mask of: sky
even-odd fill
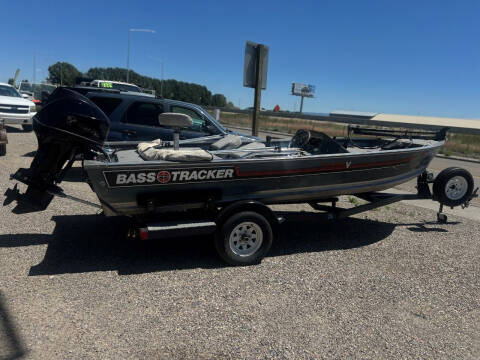
[[[0,0],[2,45],[0,52],[0,82],[5,82],[20,68],[20,79],[32,80],[34,55],[36,80],[48,77],[48,66],[57,61],[70,62],[83,72],[92,67],[126,67],[128,28],[152,28],[156,33],[131,32],[130,68],[141,74],[160,78],[162,60],[165,78],[205,85],[214,93],[222,93],[237,106],[244,108],[253,105],[254,89],[243,87],[243,65],[246,40],[267,45],[270,49],[268,68],[267,89],[262,92],[262,107],[271,109],[277,104],[284,110],[299,110],[300,98],[291,95],[292,81],[316,85],[315,99],[305,99],[303,112],[329,112],[335,110],[345,110],[453,117],[480,118],[480,1],[423,0],[335,1],[248,1],[180,1],[60,1]]]

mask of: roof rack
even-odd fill
[[[117,89],[104,88],[92,86],[88,86],[82,85],[83,86],[66,87],[70,89],[78,92],[84,94],[88,92],[101,92],[106,93],[117,94],[121,93],[121,91]]]

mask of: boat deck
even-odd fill
[[[262,159],[288,157],[304,158],[312,156],[321,157],[351,156],[367,154],[376,154],[389,152],[406,151],[412,151],[421,147],[435,146],[438,141],[428,140],[423,140],[419,139],[412,143],[412,146],[401,149],[394,149],[390,150],[377,147],[372,148],[364,147],[349,146],[345,149],[348,151],[343,153],[321,154],[311,154],[301,149],[284,147],[284,148],[273,147],[247,150],[236,149],[226,150],[209,150],[208,152],[214,157],[210,160],[200,162],[219,162],[236,160],[239,161],[246,161],[254,159]],[[110,162],[112,164],[137,164],[141,163],[146,164],[172,163],[172,161],[166,160],[147,160],[141,157],[136,149],[126,149],[115,152],[116,159]],[[186,147],[181,147],[179,151],[183,149],[194,150],[202,150],[202,147],[195,147],[190,146]],[[249,155],[249,157],[245,157],[242,155]]]

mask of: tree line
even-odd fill
[[[193,103],[204,106],[227,107],[234,107],[232,102],[227,102],[226,97],[222,94],[212,94],[207,87],[199,84],[183,82],[172,79],[163,80],[142,75],[130,70],[129,76],[130,82],[144,89],[153,89],[157,95],[163,94],[163,97],[171,99]],[[62,84],[68,86],[74,86],[78,79],[85,78],[115,81],[126,81],[127,69],[123,68],[105,68],[97,67],[91,68],[85,73],[80,72],[74,65],[64,62],[58,62],[48,67],[49,74],[48,81],[54,84]]]

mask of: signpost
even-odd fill
[[[316,86],[307,84],[299,83],[292,83],[292,95],[299,96],[301,96],[300,114],[303,110],[303,106],[304,98],[306,97],[313,98],[315,93],[315,87]]]
[[[245,49],[244,68],[244,78],[243,83],[245,87],[250,87],[255,88],[254,102],[254,106],[252,120],[252,135],[258,136],[258,129],[259,125],[258,120],[258,116],[261,104],[261,90],[266,89],[268,62],[269,47],[262,44],[258,44],[248,41],[247,41]]]

